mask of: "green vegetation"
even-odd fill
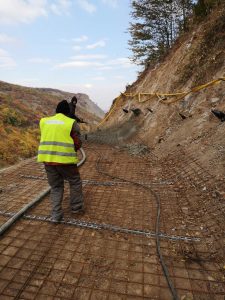
[[[23,111],[18,111],[18,108],[8,107],[8,102],[0,104],[0,165],[8,164],[12,164],[18,161],[23,158],[27,158],[35,155],[37,150],[38,143],[39,137],[39,130],[35,124],[31,127],[28,119],[29,115],[24,114]],[[14,106],[15,104],[12,100],[11,106],[13,102]]]
[[[29,129],[26,131],[24,131],[19,128],[6,127],[6,128],[1,127],[0,136],[1,134],[0,147],[0,159],[1,165],[5,164],[6,165],[15,163],[24,158],[32,157],[32,156],[36,155],[37,151],[39,136],[39,131],[37,128]]]
[[[39,130],[38,126],[40,118],[46,114],[51,114],[58,100],[59,98],[40,93],[34,89],[24,88],[16,85],[12,85],[0,81],[0,167],[5,166],[10,164],[14,164],[22,159],[31,157],[36,155],[39,141]],[[42,104],[46,102],[46,106]]]
[[[10,108],[6,107],[1,107],[0,110],[0,115],[3,122],[3,124],[7,125],[11,125],[16,127],[19,126],[23,126],[27,125],[27,120],[21,113],[14,110]]]

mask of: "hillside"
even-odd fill
[[[90,99],[88,95],[81,93],[76,93],[74,94],[62,91],[55,89],[45,88],[41,88],[36,90],[46,93],[50,95],[56,96],[60,98],[61,99],[67,99],[69,102],[72,97],[72,96],[76,95],[77,99],[78,99],[77,110],[78,115],[82,115],[83,119],[86,116],[84,115],[90,113],[90,115],[86,117],[90,117],[91,114],[93,116],[91,117],[97,121],[104,116],[104,112],[92,101]]]
[[[52,89],[29,88],[0,81],[0,162],[0,166],[4,166],[9,164],[13,164],[19,160],[35,155],[37,150],[39,135],[38,123],[41,117],[54,114],[57,103],[63,99],[67,99],[70,100],[74,94]],[[80,94],[76,94],[78,99],[77,111],[77,115],[89,123],[81,125],[81,130],[87,130],[93,125],[98,123],[100,119],[104,114],[102,110],[95,105],[86,94]]]
[[[150,147],[151,151],[160,158],[166,157],[175,151],[195,154],[210,171],[217,177],[224,176],[225,147],[224,134],[224,124],[210,110],[218,110],[225,113],[225,84],[224,80],[195,92],[190,93],[184,97],[155,95],[188,91],[193,88],[211,81],[225,76],[225,8],[223,4],[202,22],[194,25],[189,32],[180,37],[166,58],[159,64],[144,71],[134,83],[125,90],[127,94],[114,101],[114,106],[108,117],[101,126],[101,131],[110,127],[119,128],[117,135],[123,143],[132,137],[138,138]],[[140,109],[139,114],[135,114],[131,109]],[[138,93],[147,93],[147,95],[142,95],[138,98]]]

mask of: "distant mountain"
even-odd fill
[[[54,89],[44,88],[29,88],[0,81],[0,167],[14,163],[22,159],[36,155],[39,139],[39,130],[38,126],[40,118],[44,116],[53,115],[58,102],[64,99],[70,100],[75,94],[78,99],[76,114],[88,123],[88,124],[81,125],[81,130],[87,130],[98,123],[104,115],[104,112],[94,103],[89,99],[88,95],[79,93],[74,94]]]
[[[80,111],[81,115],[83,111],[88,112],[100,118],[103,118],[104,114],[105,114],[103,110],[98,107],[89,97],[88,95],[81,93],[73,93],[65,92],[60,90],[48,88],[40,88],[36,90],[38,90],[45,93],[56,96],[60,98],[65,99],[69,101],[74,95],[76,96],[78,100],[77,109],[78,116]]]

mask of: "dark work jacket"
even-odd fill
[[[79,124],[80,123],[83,121],[77,116],[76,116],[75,112],[76,108],[75,104],[74,106],[72,102],[69,103],[70,112],[69,117],[76,120]]]

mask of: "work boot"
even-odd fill
[[[63,215],[59,215],[61,216],[53,217],[53,215],[50,219],[51,221],[55,223],[60,223],[58,222],[62,221],[63,217]]]
[[[74,214],[84,213],[85,212],[84,207],[85,206],[81,205],[76,208],[77,209],[72,208],[71,212]]]

